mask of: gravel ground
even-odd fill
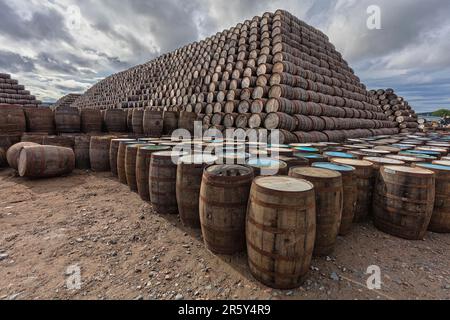
[[[200,231],[183,228],[176,216],[159,216],[152,213],[152,207],[115,180],[109,173],[101,174],[79,171],[68,177],[47,180],[33,181],[21,179],[10,169],[0,170],[0,299],[177,299],[410,299],[450,299],[450,234],[444,235],[429,233],[424,241],[407,241],[390,236],[376,230],[370,223],[357,225],[348,237],[339,238],[335,253],[329,257],[314,259],[308,279],[301,288],[290,291],[271,290],[254,280],[248,270],[245,254],[231,257],[215,256],[204,248]],[[366,284],[368,277],[367,268],[372,265],[380,266],[382,282],[380,290],[369,290]],[[80,288],[74,288],[69,284],[76,284],[78,270],[81,276]]]

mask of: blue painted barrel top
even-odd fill
[[[302,153],[295,153],[294,156],[299,158],[316,159],[325,159],[322,155],[318,154]]]
[[[341,172],[350,172],[355,170],[355,168],[351,166],[345,165],[334,164],[332,163],[319,162],[313,164],[312,167],[331,170]]]
[[[329,157],[340,158],[352,159],[356,159],[356,156],[352,154],[340,152],[325,152],[324,155]]]
[[[270,144],[269,143],[268,148],[276,148],[285,149],[289,149],[290,147],[289,145],[281,144]]]
[[[319,149],[311,147],[294,147],[293,150],[298,152],[311,153],[319,153],[320,151]]]
[[[434,156],[441,156],[441,153],[440,152],[432,151],[413,150],[409,150],[410,153],[416,154],[420,154]]]
[[[271,159],[252,159],[247,162],[247,165],[255,167],[266,168],[264,167],[272,168],[282,166],[283,164],[282,162],[277,160]]]
[[[412,153],[408,151],[406,152],[400,152],[399,155],[401,155],[413,157],[425,159],[432,160],[437,160],[437,157],[435,157],[428,155],[424,154]]]
[[[424,163],[425,164],[419,163],[421,164],[416,164],[416,166],[423,168],[429,169],[444,170],[450,171],[450,166],[439,165]]]

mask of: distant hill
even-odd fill
[[[450,110],[448,109],[441,109],[432,113],[433,116],[442,117],[450,117]]]

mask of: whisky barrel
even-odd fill
[[[134,108],[132,114],[132,130],[134,134],[140,135],[144,133],[143,126],[143,124],[144,110],[139,108]]]
[[[165,111],[163,117],[163,134],[166,135],[171,135],[177,128],[178,130],[178,120],[179,116],[178,112],[170,111]]]
[[[356,209],[357,199],[358,185],[356,177],[356,170],[354,167],[346,165],[331,163],[314,163],[312,167],[332,170],[341,173],[343,182],[343,207],[341,224],[339,232],[339,235],[344,236],[348,235],[351,231],[355,215]]]
[[[349,153],[339,152],[325,152],[323,155],[328,158],[338,158],[351,159],[355,159],[358,158],[354,155]]]
[[[342,218],[343,202],[343,188],[342,175],[338,172],[325,169],[298,167],[291,169],[289,175],[292,177],[306,180],[312,183],[314,186],[316,197],[317,228],[316,231],[316,241],[314,251],[314,255],[319,256],[323,256],[330,255],[334,250],[340,228]]]
[[[192,155],[180,158],[178,165],[177,174],[176,193],[179,212],[182,224],[187,227],[200,229],[199,202],[200,191],[203,173],[206,166],[213,164],[219,159],[215,156],[201,155]]]
[[[31,142],[43,145],[44,137],[49,135],[45,133],[33,133],[27,134],[29,133],[24,133],[22,136],[20,141],[23,142]]]
[[[292,157],[280,156],[275,159],[282,161],[287,164],[287,171],[289,174],[290,169],[296,167],[307,167],[309,166],[309,162],[306,158],[296,157]]]
[[[133,114],[134,108],[129,108],[125,110],[122,111],[126,114],[126,131],[132,133],[133,133],[133,125],[132,120],[133,122]]]
[[[53,146],[26,146],[21,150],[18,165],[18,170],[21,177],[34,178],[48,178],[55,177],[71,173],[75,167],[75,156],[72,149],[68,148]]]
[[[178,123],[178,128],[187,130],[192,136],[194,133],[195,122],[197,121],[197,114],[193,112],[181,112],[180,115]]]
[[[79,136],[75,136],[74,138],[75,142],[74,146],[75,160],[75,165],[77,169],[84,169],[86,170],[91,168],[90,163],[90,143],[91,137],[86,135],[81,135]]]
[[[253,169],[255,177],[264,176],[284,175],[288,176],[288,165],[284,162],[280,160],[271,159],[267,158],[259,158],[255,159],[251,159],[247,161],[247,165]]]
[[[431,163],[442,166],[450,166],[450,160],[436,160]]]
[[[0,108],[0,134],[17,133],[26,132],[26,121],[24,113],[23,108],[21,107],[10,105],[2,105]]]
[[[132,192],[138,192],[138,185],[136,173],[137,167],[137,156],[139,148],[149,145],[144,142],[135,142],[137,143],[127,145],[125,153],[125,172],[127,184]]]
[[[125,162],[127,146],[130,145],[135,144],[138,142],[136,141],[130,141],[132,142],[124,141],[119,142],[119,146],[117,154],[117,175],[120,183],[127,185],[126,170],[126,160]]]
[[[90,143],[90,152],[89,150],[90,157],[91,169],[96,172],[105,172],[110,170],[109,151],[110,153],[111,140],[114,138],[110,136],[92,136]]]
[[[245,250],[245,223],[248,201],[252,182],[254,177],[252,169],[248,167],[239,165],[211,165],[205,169],[203,176],[200,194],[200,218],[203,237],[207,248],[213,252],[213,253],[231,255]]]
[[[43,145],[47,145],[63,147],[69,148],[73,149],[75,144],[75,140],[73,136],[44,136],[43,139]]]
[[[373,187],[373,163],[368,161],[360,160],[337,158],[333,158],[330,162],[342,165],[346,165],[355,168],[355,175],[357,186],[357,196],[355,213],[354,222],[360,222],[365,220],[368,216],[371,210],[372,203]]]
[[[103,124],[103,118],[100,110],[94,109],[81,109],[80,113],[81,121],[81,132],[86,133],[98,133],[102,132]]]
[[[387,155],[386,158],[391,159],[402,161],[406,164],[411,165],[418,163],[422,163],[427,161],[426,160],[422,158],[410,157],[402,155]]]
[[[250,270],[255,278],[270,287],[278,289],[294,289],[301,285],[310,268],[316,235],[316,219],[314,186],[308,181],[288,177],[259,177],[254,180],[251,190],[246,223],[246,232],[248,259]]]
[[[177,169],[179,158],[184,157],[185,153],[170,151],[153,153],[151,157],[151,162],[149,172],[149,189],[151,202],[155,211],[160,214],[174,214],[178,213],[178,207],[176,195],[176,191]]]
[[[78,108],[68,107],[63,107],[61,108],[57,108],[54,113],[55,115],[55,121],[56,131],[59,133],[79,133],[81,129],[81,121],[80,114]]]
[[[118,133],[123,132],[127,132],[127,113],[122,109],[109,109],[105,111],[104,119],[105,127],[108,132]]]
[[[380,174],[375,188],[373,206],[374,218],[374,225],[380,230],[391,235],[410,240],[422,240],[426,234],[433,212],[435,197],[435,175],[433,171],[420,168],[414,168],[402,166],[383,166],[380,171]]]
[[[18,170],[19,160],[20,154],[23,148],[29,146],[37,146],[38,144],[30,142],[21,142],[16,144],[15,144],[8,149],[6,155],[7,161],[10,167],[16,170]]]
[[[6,153],[5,149],[0,147],[0,168],[6,167],[7,166],[7,162]]]
[[[163,112],[157,111],[153,111],[149,109],[146,109],[144,113],[143,124],[143,126],[144,134],[149,137],[159,138],[162,136],[163,132]]]
[[[27,128],[27,132],[35,132],[40,133],[55,134],[55,124],[54,115],[53,111],[49,108],[25,108],[24,111],[26,120]]]
[[[136,177],[138,193],[143,201],[150,201],[149,184],[149,173],[151,158],[151,154],[158,152],[167,151],[171,148],[167,146],[161,146],[150,145],[146,146],[143,146],[138,149],[136,161]]]
[[[117,163],[118,157],[119,146],[121,142],[128,142],[133,143],[131,142],[135,142],[138,140],[130,139],[112,139],[109,154],[109,158],[111,171],[114,176],[118,175]]]
[[[449,201],[450,197],[450,166],[446,166],[434,164],[424,164],[420,163],[415,165],[420,168],[432,171],[435,173],[435,201],[434,208],[430,223],[428,230],[433,232],[440,233],[450,233],[450,205]]]

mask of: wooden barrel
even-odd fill
[[[73,136],[44,136],[43,139],[43,145],[47,145],[64,147],[73,149],[75,144],[75,140]]]
[[[81,119],[81,131],[84,133],[98,133],[102,132],[103,122],[103,118],[100,110],[94,109],[81,109],[80,113]]]
[[[199,204],[199,200],[202,178],[205,167],[214,163],[219,159],[217,157],[205,155],[196,155],[192,156],[185,156],[180,159],[178,165],[176,191],[178,207],[181,220],[184,226],[199,229],[200,227]]]
[[[109,154],[109,158],[111,171],[114,176],[118,176],[117,162],[118,156],[119,146],[121,142],[128,142],[132,143],[133,142],[137,142],[137,140],[131,139],[112,139]]]
[[[6,167],[7,165],[7,163],[6,152],[4,148],[0,148],[0,168]]]
[[[110,136],[92,136],[90,143],[90,152],[89,150],[90,157],[91,169],[96,172],[103,172],[110,171],[110,166],[109,155],[112,137]]]
[[[178,112],[170,111],[166,111],[165,113],[164,111],[163,126],[163,134],[166,135],[171,135],[177,128],[178,130],[178,120],[179,116]]]
[[[253,169],[255,177],[264,176],[284,175],[288,176],[288,166],[285,162],[278,160],[267,158],[257,158],[255,159],[251,159],[247,161],[247,165]]]
[[[178,123],[178,128],[188,130],[192,136],[194,133],[194,128],[195,122],[197,119],[197,114],[193,112],[181,112],[180,115]]]
[[[21,138],[21,142],[31,142],[43,145],[44,137],[48,135],[45,133],[36,133],[32,134],[24,133]]]
[[[296,167],[307,167],[309,166],[309,162],[307,159],[299,157],[290,157],[280,156],[275,159],[282,161],[287,164],[287,171],[289,174],[290,169]]]
[[[440,233],[450,233],[450,201],[449,203],[450,195],[450,166],[446,166],[434,164],[422,164],[420,163],[415,165],[420,168],[429,170],[435,172],[435,192],[436,196],[435,199],[435,203],[433,212],[428,230],[433,232]]]
[[[348,235],[351,231],[355,215],[357,202],[358,185],[356,177],[356,170],[354,167],[346,165],[331,163],[314,163],[312,167],[331,170],[339,172],[342,176],[343,186],[343,207],[341,224],[339,232],[339,235],[344,236]]]
[[[54,134],[56,130],[55,127],[54,112],[49,108],[26,108],[24,109],[26,120],[27,128],[27,132],[34,132],[41,133]]]
[[[117,154],[117,175],[120,183],[127,185],[128,184],[126,176],[126,159],[125,161],[127,146],[130,145],[135,144],[138,142],[136,141],[121,141],[120,143],[119,141],[119,146]]]
[[[435,199],[435,175],[433,171],[420,168],[414,168],[402,166],[383,166],[380,171],[374,194],[373,208],[374,216],[374,223],[377,228],[382,231],[395,236],[410,240],[422,240],[426,233],[432,216]]]
[[[150,145],[146,146],[141,146],[138,150],[136,161],[136,177],[138,193],[143,201],[150,201],[149,184],[149,172],[151,159],[151,155],[156,152],[169,151],[171,148],[168,146],[161,146]]]
[[[231,255],[245,250],[245,223],[247,207],[251,186],[254,177],[252,169],[248,167],[239,165],[211,165],[205,169],[203,176],[200,194],[200,218],[203,237],[207,248],[213,252],[213,253]]]
[[[133,109],[132,116],[132,132],[139,135],[144,133],[143,127],[143,123],[144,111],[143,109],[135,108],[137,109]]]
[[[59,133],[79,133],[81,129],[81,121],[80,114],[78,108],[68,107],[63,107],[61,108],[57,108],[54,113],[55,115],[55,121],[56,131]]]
[[[81,136],[76,136],[74,137],[75,143],[74,147],[75,159],[75,165],[77,169],[79,169],[86,170],[91,168],[90,163],[90,143],[91,137],[86,135],[79,135]]]
[[[21,142],[16,144],[15,144],[8,149],[6,155],[7,161],[10,167],[16,170],[18,170],[19,160],[20,154],[23,148],[29,146],[37,146],[38,144],[30,142]]]
[[[278,289],[294,289],[301,285],[310,268],[316,235],[316,218],[314,186],[307,181],[288,177],[259,177],[254,180],[251,190],[246,223],[246,232],[248,259],[251,272],[255,278],[270,287]]]
[[[26,132],[26,119],[24,113],[23,108],[21,107],[10,105],[2,105],[0,108],[0,134],[17,133]]]
[[[450,166],[450,160],[436,160],[431,163],[442,166]]]
[[[357,196],[355,213],[354,222],[360,222],[366,220],[371,210],[373,193],[373,163],[368,161],[360,160],[337,158],[333,158],[330,162],[342,165],[346,165],[355,168],[355,176],[357,184]]]
[[[1,134],[0,132],[0,147],[4,149],[7,152],[11,146],[20,142],[21,142],[21,140],[22,134]],[[24,142],[28,142],[28,141],[22,141]],[[29,142],[33,142],[34,141],[30,141]]]
[[[25,146],[20,153],[18,170],[21,177],[34,178],[48,178],[55,177],[71,173],[75,167],[75,156],[72,149],[68,148],[53,146],[36,146]]]
[[[151,159],[149,178],[149,189],[151,202],[155,211],[160,214],[178,214],[178,207],[176,195],[177,166],[179,158],[187,154],[172,151],[156,152],[152,154]]]
[[[163,132],[163,112],[157,111],[153,111],[149,109],[146,109],[144,113],[143,124],[143,126],[144,134],[149,137],[155,138],[159,138],[162,136]]]
[[[125,112],[126,116],[126,123],[127,131],[131,133],[133,132],[133,123],[132,125],[133,117],[133,113],[134,109],[133,108],[129,108],[125,110],[122,110]]]
[[[132,192],[138,192],[138,188],[136,172],[137,164],[137,154],[140,147],[146,146],[149,144],[137,142],[136,143],[127,145],[125,155],[125,172],[127,184]]]
[[[104,118],[104,122],[106,130],[106,131],[111,132],[118,133],[123,132],[127,132],[127,113],[122,109],[109,109],[105,111]]]
[[[300,167],[291,169],[289,174],[291,177],[303,179],[311,182],[314,186],[316,197],[317,229],[316,230],[316,241],[314,251],[314,255],[319,256],[323,256],[330,255],[334,250],[340,228],[342,218],[343,202],[343,190],[342,175],[338,172],[325,169]]]

